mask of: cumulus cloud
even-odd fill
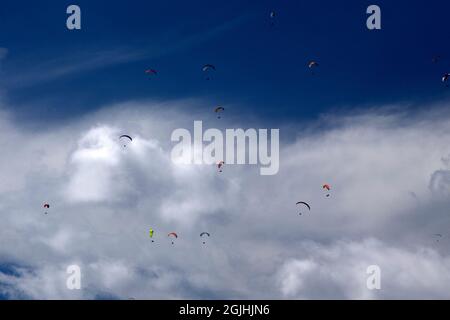
[[[135,137],[131,148],[125,149],[127,145],[122,145],[118,143],[118,138],[120,134],[118,129],[114,129],[107,126],[96,126],[83,135],[79,141],[77,148],[70,156],[70,164],[68,169],[69,179],[65,194],[68,201],[75,202],[87,202],[116,201],[122,199],[132,193],[135,188],[131,185],[127,175],[125,161],[132,161],[138,159],[152,159],[152,161],[162,156],[157,149],[157,142],[143,139],[139,137]]]
[[[329,246],[310,246],[304,251],[307,258],[303,257],[286,261],[280,268],[278,272],[279,287],[284,297],[289,298],[304,298],[333,299],[337,297],[348,299],[393,299],[397,298],[410,299],[430,299],[443,298],[448,299],[450,296],[448,292],[446,283],[450,278],[450,259],[439,254],[431,248],[419,248],[415,250],[394,247],[373,239],[367,239],[361,242],[347,241],[339,241]],[[380,267],[380,290],[369,290],[366,284],[368,276],[367,268],[373,265]]]
[[[123,298],[357,298],[449,298],[443,285],[448,279],[450,239],[447,233],[450,181],[450,168],[445,160],[449,153],[450,115],[443,106],[434,106],[429,114],[404,114],[395,110],[373,109],[358,115],[337,117],[326,116],[287,139],[282,134],[293,130],[280,128],[280,172],[273,176],[260,176],[257,166],[227,165],[220,175],[213,165],[182,165],[171,162],[171,132],[178,128],[192,129],[194,120],[204,119],[204,128],[218,121],[178,110],[188,109],[192,102],[174,101],[161,104],[151,102],[129,103],[109,107],[69,123],[63,127],[46,127],[46,131],[31,131],[14,122],[6,112],[0,113],[0,123],[5,130],[0,140],[5,151],[0,161],[0,211],[2,218],[0,229],[0,294],[10,298],[68,299]],[[80,265],[82,272],[82,291],[66,289],[66,267],[73,264]],[[382,269],[382,290],[371,291],[366,288],[366,268],[374,263]],[[311,211],[299,216],[296,201],[306,201],[311,204]],[[118,136],[124,132],[133,136],[133,142],[124,147]],[[166,234],[175,230],[180,237],[172,245]],[[203,246],[199,233],[209,231],[212,235]],[[331,185],[330,197],[326,197],[321,187],[325,182]],[[148,238],[148,228],[155,229],[154,244]],[[235,128],[234,124],[222,118],[223,127]],[[45,202],[52,204],[46,216],[42,207]],[[434,233],[443,233],[443,239],[436,241]]]

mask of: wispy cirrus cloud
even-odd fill
[[[24,88],[38,84],[52,81],[76,74],[79,74],[113,66],[139,61],[157,58],[194,47],[218,36],[235,28],[248,20],[250,15],[238,17],[211,28],[210,30],[190,34],[186,36],[179,36],[177,32],[168,34],[169,39],[164,39],[163,43],[159,44],[155,39],[150,45],[146,44],[140,47],[132,46],[121,46],[114,48],[91,48],[69,52],[58,53],[57,57],[46,55],[38,60],[33,55],[25,58],[17,57],[12,57],[3,76],[3,85],[7,88],[11,89]],[[6,55],[8,51],[0,47],[0,61]]]

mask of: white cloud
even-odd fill
[[[309,258],[300,258],[286,261],[278,272],[279,287],[285,298],[301,298],[332,299],[336,297],[348,299],[393,299],[397,298],[410,299],[418,299],[449,298],[447,284],[450,279],[450,258],[439,255],[435,250],[422,248],[413,251],[389,246],[379,241],[370,239],[359,242],[337,242],[330,246],[316,246],[305,249],[305,255]],[[380,267],[381,286],[380,290],[369,290],[366,285],[367,276],[366,271],[369,265],[376,265]]]
[[[117,197],[118,193],[112,193],[109,189],[113,189],[116,185],[120,185],[120,181],[116,181],[115,176],[116,170],[119,163],[120,152],[120,148],[117,142],[118,132],[107,127],[98,127],[91,130],[83,136],[76,151],[71,156],[71,165],[75,167],[68,184],[66,192],[68,200],[75,201],[100,201],[108,199],[111,197]]]
[[[450,239],[447,233],[449,200],[448,165],[444,158],[449,154],[450,116],[444,107],[435,106],[430,114],[405,115],[396,111],[382,113],[374,109],[364,114],[338,118],[323,118],[325,131],[302,130],[294,141],[282,142],[280,146],[280,172],[274,176],[259,176],[257,168],[246,166],[227,166],[221,175],[214,166],[198,165],[186,166],[173,164],[170,160],[172,130],[182,127],[190,129],[199,116],[178,111],[188,108],[192,102],[175,101],[163,104],[131,103],[110,107],[61,127],[31,132],[23,128],[4,113],[0,114],[0,123],[4,129],[0,141],[5,151],[0,159],[0,212],[2,219],[0,230],[0,265],[9,265],[16,273],[0,272],[0,290],[11,297],[50,298],[95,298],[101,296],[127,298],[367,298],[449,297],[443,288],[450,251]],[[365,269],[369,263],[382,266],[382,291],[367,291]],[[66,267],[74,263],[82,266],[82,291],[74,292],[66,289]],[[311,211],[299,216],[295,203],[302,200],[311,203]],[[117,137],[124,132],[134,137],[133,142],[125,147]],[[173,246],[167,238],[167,232],[175,231],[180,235]],[[331,196],[327,199],[321,187],[325,183],[332,185]],[[203,231],[211,232],[211,237],[204,246],[199,235]],[[154,244],[147,238],[150,226],[156,231]],[[45,216],[42,204],[51,203],[49,214]],[[446,235],[438,243],[433,236],[436,232]],[[221,120],[223,126],[234,128],[233,124]],[[203,123],[216,123],[211,118]]]

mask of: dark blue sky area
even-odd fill
[[[79,115],[111,103],[149,98],[158,100],[192,98],[204,98],[210,105],[198,107],[211,108],[215,105],[236,106],[235,112],[255,114],[267,119],[313,118],[325,111],[402,102],[417,104],[447,98],[450,90],[440,82],[442,74],[450,71],[450,4],[449,0],[411,1],[404,0],[386,1],[249,1],[239,0],[217,1],[98,1],[41,1],[33,3],[7,0],[0,3],[0,47],[8,48],[8,54],[0,63],[0,76],[3,98],[22,119],[30,119],[44,116],[48,119],[60,119]],[[78,4],[82,11],[82,31],[66,30],[66,9],[69,4]],[[382,30],[370,31],[366,28],[366,7],[371,4],[380,5],[382,12]],[[207,63],[214,64],[217,68],[212,80],[206,81],[200,67]],[[320,66],[314,76],[306,66],[310,59],[319,61]],[[160,74],[150,79],[143,73],[146,68],[156,69]],[[435,54],[443,57],[436,65],[430,62]],[[269,15],[272,10],[277,13],[272,27]]]

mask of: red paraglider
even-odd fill
[[[178,235],[174,232],[172,232],[168,234],[168,237],[171,237],[178,238]],[[172,243],[173,244],[174,244],[173,240]]]
[[[330,185],[328,184],[324,184],[322,187],[322,188],[327,190],[328,191],[332,190],[331,189]],[[331,195],[328,193],[327,192],[326,197],[328,197]]]

